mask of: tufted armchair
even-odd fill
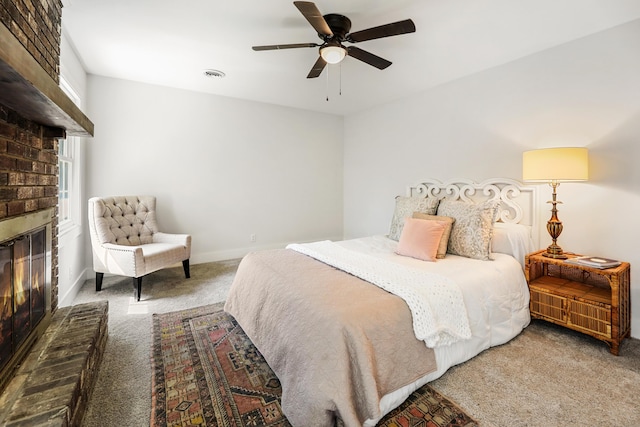
[[[134,294],[139,302],[143,276],[182,261],[186,278],[190,278],[189,263],[191,247],[191,236],[184,234],[170,234],[159,232],[156,220],[156,198],[152,196],[116,196],[114,197],[94,197],[89,199],[88,208],[89,225],[93,254],[93,264],[96,275],[96,292],[101,290],[104,273],[133,277]]]

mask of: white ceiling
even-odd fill
[[[107,0],[63,0],[63,31],[71,40],[87,71],[92,74],[142,82],[335,114],[347,114],[369,108],[477,72],[640,18],[640,0],[316,0],[316,5],[323,14],[339,12],[352,20],[352,32],[408,18],[413,20],[417,29],[415,33],[358,43],[359,47],[393,62],[390,67],[382,71],[348,56],[341,65],[328,66],[318,79],[305,78],[319,54],[316,48],[255,52],[250,47],[255,45],[321,42],[316,33],[290,0]],[[210,68],[221,70],[227,75],[222,79],[204,77],[203,71]]]

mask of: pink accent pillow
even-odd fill
[[[440,259],[445,258],[447,251],[448,243],[453,224],[456,220],[452,217],[429,215],[418,212],[414,212],[412,216],[413,218],[425,220],[441,221],[445,223],[445,228],[442,236],[440,242],[439,247],[437,253],[437,258]]]
[[[410,218],[406,218],[403,230],[401,234],[396,252],[399,255],[411,257],[426,261],[436,261],[437,253],[441,238],[446,228],[446,224],[440,221],[434,221],[422,219]]]

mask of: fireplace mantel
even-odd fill
[[[42,68],[4,24],[0,23],[0,103],[14,110],[23,117],[51,128],[65,129],[68,135],[93,136],[94,126],[87,116],[70,100],[57,84]]]

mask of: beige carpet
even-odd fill
[[[431,382],[432,386],[455,401],[483,426],[640,426],[640,340],[625,340],[619,356],[610,355],[607,345],[590,337],[541,321],[536,320],[521,334],[507,344],[487,350],[468,362],[453,368],[438,380]]]
[[[586,336],[541,322],[536,321],[515,339],[505,345],[488,350],[468,362],[451,369],[441,378],[431,383],[436,389],[457,403],[483,426],[507,427],[524,426],[640,426],[640,340],[624,340],[618,357],[609,354],[605,344]],[[102,291],[96,294],[94,280],[87,280],[74,304],[103,299],[109,300],[109,339],[96,387],[88,406],[83,426],[148,426],[151,407],[151,368],[150,363],[152,314],[174,311],[224,301],[237,266],[236,261],[192,265],[192,279],[184,279],[181,267],[154,273],[144,279],[141,302],[133,301],[132,279],[115,277],[105,278]]]

